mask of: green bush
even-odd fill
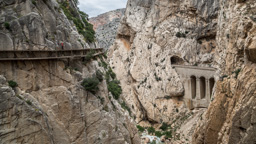
[[[5,22],[4,25],[7,30],[10,30],[10,24],[7,22]]]
[[[118,84],[121,82],[114,80],[110,82],[109,81],[107,88],[108,86],[108,89],[116,100],[118,100],[122,92],[121,86]]]
[[[107,74],[111,76],[112,79],[115,79],[116,78],[116,74],[113,72],[111,68],[109,68],[109,71],[108,69]]]
[[[160,128],[161,130],[166,131],[168,129],[169,125],[167,123],[163,122]]]
[[[154,134],[155,133],[155,129],[153,127],[149,127],[148,130],[149,135],[150,134]]]
[[[96,74],[96,78],[101,82],[103,81],[103,73],[99,70],[97,70],[95,76]]]
[[[172,131],[167,131],[162,134],[165,135],[167,139],[168,138],[172,138]]]
[[[88,91],[92,93],[92,94],[96,94],[96,92],[100,89],[98,87],[99,81],[96,77],[92,77],[90,78],[85,78],[82,83],[81,85]]]
[[[160,137],[163,135],[160,131],[155,131],[155,136]]]
[[[102,60],[101,59],[101,63],[105,70],[106,69],[107,69],[108,66],[106,62]]]
[[[137,128],[139,132],[144,132],[145,130],[145,128],[139,125],[137,125]]]
[[[15,81],[11,80],[12,81],[8,81],[9,86],[13,88],[17,87],[18,85]]]

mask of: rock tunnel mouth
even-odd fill
[[[173,65],[180,65],[184,64],[184,60],[178,56],[175,55],[170,58],[172,66]]]

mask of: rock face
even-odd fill
[[[254,18],[256,13],[256,5],[255,0],[239,1],[225,1],[221,0],[220,2],[221,8],[218,20],[217,43],[218,45],[215,54],[215,60],[219,69],[221,74],[226,76],[222,81],[218,81],[215,94],[215,98],[204,116],[202,121],[198,123],[198,127],[193,137],[193,143],[197,144],[210,143],[224,143],[231,144],[235,143],[252,144],[256,142],[255,109],[255,91],[256,93],[255,84],[255,63],[253,54],[255,49],[256,29],[256,22]]]
[[[161,123],[162,121],[171,123],[176,120],[176,116],[185,111],[189,107],[184,101],[184,87],[181,76],[171,65],[191,65],[203,67],[212,67],[217,69],[215,76],[217,83],[213,91],[214,95],[211,100],[215,99],[210,105],[207,111],[203,116],[199,114],[199,116],[202,121],[198,123],[198,127],[193,137],[193,143],[255,143],[254,109],[255,109],[254,98],[255,56],[255,0],[238,1],[198,0],[185,1],[151,0],[147,0],[139,1],[129,0],[127,6],[126,12],[119,28],[116,41],[109,51],[110,63],[121,82],[126,99],[131,106],[137,122],[141,123],[144,121],[153,123]],[[194,119],[182,125],[195,125],[197,123]],[[190,139],[194,129],[189,135]]]
[[[90,47],[83,39],[82,35],[79,35],[76,28],[72,22],[68,20],[56,1],[44,0],[46,1],[37,1],[25,0],[23,1],[0,1],[0,7],[1,5],[0,14],[0,27],[1,31],[0,35],[1,43],[0,49],[13,49],[17,50],[34,49],[55,49],[60,47],[59,43],[64,42],[64,47],[68,49],[73,48],[77,48]]]
[[[103,68],[98,61],[104,61],[104,58],[94,60],[90,60],[85,63],[80,60],[65,60],[57,61],[53,60],[0,62],[0,143],[15,143],[66,144],[75,143],[79,144],[86,143],[113,143],[117,144],[132,143],[140,143],[134,121],[130,117],[128,113],[120,106],[119,101],[115,100],[109,92],[107,86],[106,79],[99,84],[99,89],[96,94],[92,94],[81,86],[83,79],[95,75],[97,70],[106,73],[106,69]],[[0,3],[0,34],[1,50],[6,50],[45,49],[55,49],[58,45],[55,43],[63,41],[65,49],[91,47],[95,45],[85,42],[73,23],[67,19],[59,5],[55,0],[45,0],[41,1],[21,0],[17,1],[3,0]],[[8,84],[12,80],[17,82],[18,86],[13,85],[12,89]],[[72,6],[73,1],[69,1],[71,5]]]
[[[214,65],[213,56],[216,46],[217,17],[218,13],[219,5],[218,1],[210,1],[206,0],[200,1],[196,0],[188,1],[149,0],[145,1],[133,1],[128,1],[126,12],[118,31],[117,40],[109,52],[110,60],[111,65],[121,82],[126,99],[132,107],[134,107],[133,111],[137,118],[137,122],[146,121],[161,123],[162,121],[167,122],[173,121],[173,117],[176,113],[176,108],[180,111],[187,110],[185,103],[183,102],[184,90],[183,84],[179,75],[172,66],[173,64],[195,65],[209,67]]]
[[[111,11],[100,15],[96,17],[90,18],[89,22],[93,24],[96,33],[96,37],[98,44],[99,47],[107,49],[114,43],[116,37],[118,26],[119,28],[121,17],[124,15],[125,9],[119,9],[117,10]]]

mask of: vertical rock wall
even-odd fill
[[[113,47],[109,50],[110,62],[112,67],[121,81],[124,95],[132,108],[138,122],[145,121],[149,121],[153,123],[168,122],[173,121],[176,114],[176,109],[183,111],[187,110],[186,106],[183,102],[184,89],[181,79],[171,65],[176,63],[171,61],[172,57],[178,59],[180,64],[204,66],[205,67],[214,67],[213,55],[216,48],[216,42],[217,20],[219,5],[218,1],[198,0],[188,1],[184,0],[180,1],[152,0],[135,1],[129,0],[125,15],[121,22],[121,25],[118,31],[117,39]]]
[[[240,0],[227,1],[223,0],[220,2],[221,8],[219,12],[217,39],[217,47],[215,53],[215,60],[222,76],[223,80],[218,82],[216,87],[215,98],[204,116],[202,121],[198,123],[198,127],[193,138],[193,143],[197,144],[210,143],[220,143],[231,144],[235,143],[252,144],[256,142],[255,125],[255,82],[255,63],[254,59],[255,55],[253,55],[255,47],[256,31],[256,23],[255,19],[256,11],[256,4],[255,0],[248,0],[244,1]]]

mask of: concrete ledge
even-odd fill
[[[202,70],[212,71],[216,71],[217,69],[216,68],[204,67],[193,66],[185,65],[172,65],[172,67],[177,68],[191,69]]]

